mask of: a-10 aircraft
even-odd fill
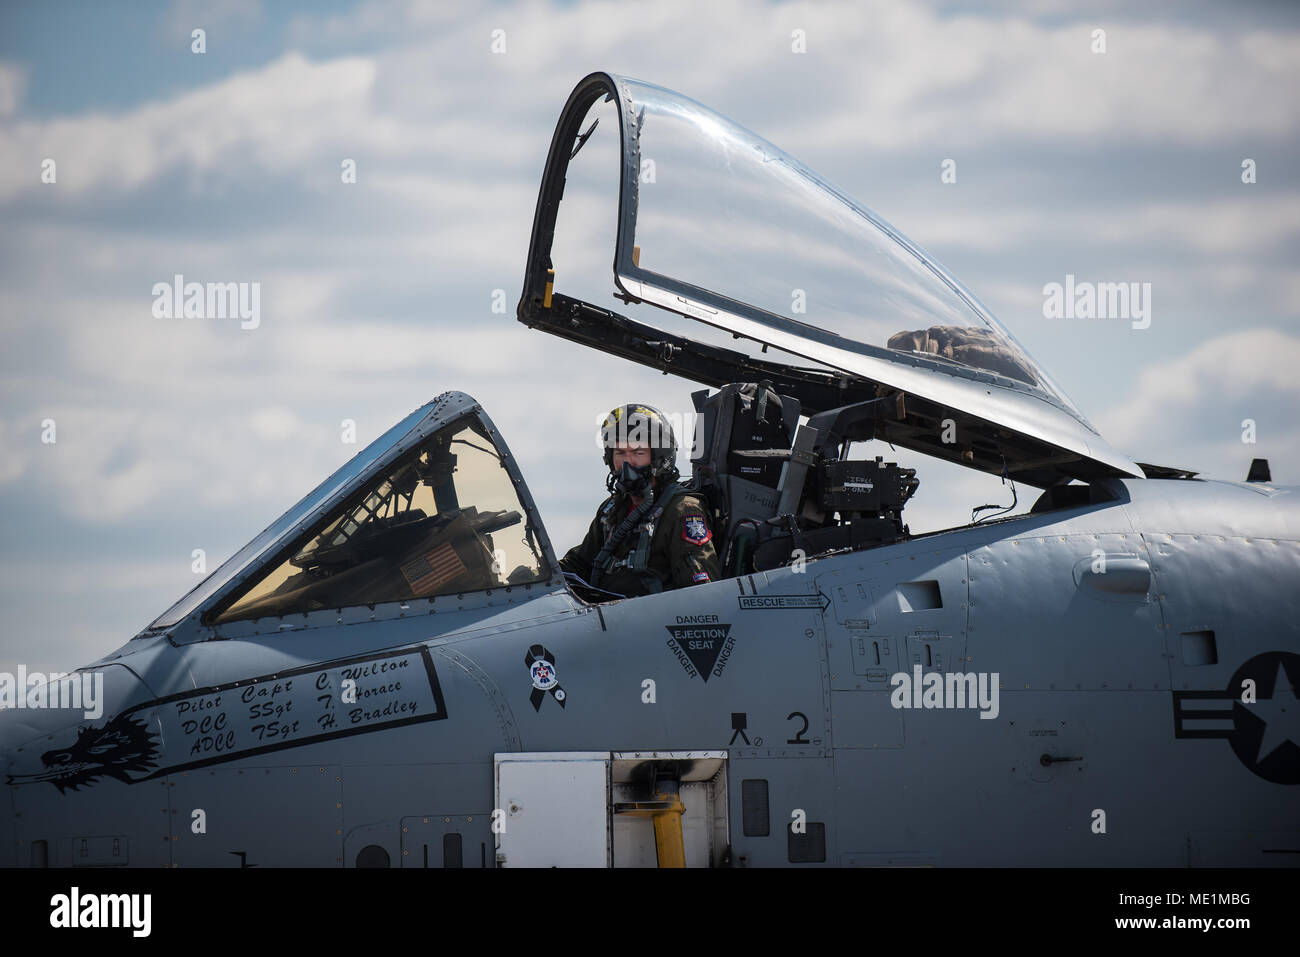
[[[645,82],[597,72],[580,81],[562,110],[545,167],[517,319],[526,325],[712,387],[693,396],[703,426],[690,481],[707,498],[724,578],[680,590],[623,599],[564,577],[524,476],[483,407],[462,392],[445,392],[384,433],[129,642],[72,677],[103,676],[103,715],[29,706],[0,713],[5,778],[0,863],[12,866],[462,866],[1295,865],[1300,859],[1300,642],[1300,512],[1295,489],[1272,484],[1261,459],[1246,483],[1204,481],[1187,471],[1138,463],[1113,449],[970,292],[894,229],[772,145],[694,101]],[[1042,490],[1028,513],[912,536],[902,510],[923,476],[874,456],[889,443]],[[610,198],[617,313],[568,293],[555,235],[582,151]]]

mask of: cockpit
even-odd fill
[[[526,326],[710,387],[693,395],[706,440],[693,463],[693,489],[706,497],[727,576],[902,539],[909,535],[901,515],[920,478],[912,468],[849,455],[852,444],[875,440],[1046,490],[1047,506],[1089,500],[1098,493],[1097,479],[1152,474],[1106,444],[1064,393],[975,296],[896,229],[769,142],[691,99],[652,84],[596,72],[579,82],[561,112],[543,171],[517,318]],[[412,600],[428,606],[514,589],[544,591],[558,584],[546,536],[519,470],[481,408],[463,393],[446,393],[383,435],[150,625],[149,631],[170,628],[193,614],[211,632],[243,633],[370,612],[400,616]]]

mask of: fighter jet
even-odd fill
[[[1189,471],[1140,463],[1114,449],[977,298],[899,231],[770,143],[691,99],[643,81],[594,72],[566,100],[546,159],[517,316],[522,325],[689,380],[702,429],[688,482],[707,502],[724,578],[638,598],[615,595],[563,574],[525,476],[482,404],[462,392],[444,392],[381,435],[127,643],[66,680],[103,680],[102,713],[93,717],[30,695],[0,715],[5,801],[0,817],[0,863],[10,866],[405,867],[653,866],[1296,865],[1300,798],[1300,504],[1257,463],[1249,482],[1205,481]],[[926,473],[885,459],[891,446],[1003,478],[1036,496],[1030,509],[923,535],[909,532],[904,508]],[[612,254],[612,285],[592,293],[566,285],[591,237]]]

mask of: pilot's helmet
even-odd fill
[[[671,425],[661,412],[653,407],[641,404],[628,404],[614,409],[607,415],[601,428],[604,460],[607,467],[612,471],[612,453],[617,444],[644,445],[652,450],[651,470],[657,475],[676,472],[677,438]]]

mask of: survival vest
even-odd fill
[[[610,569],[624,567],[636,574],[650,594],[663,592],[664,583],[648,566],[652,539],[659,520],[668,504],[689,490],[675,481],[659,496],[652,501],[648,498],[617,525],[614,511],[619,499],[617,495],[613,495],[603,503],[599,510],[601,526],[606,536],[605,544],[592,563],[591,585],[598,587],[600,580]],[[616,561],[613,557],[627,537],[635,531],[637,535],[636,543],[626,556]]]

